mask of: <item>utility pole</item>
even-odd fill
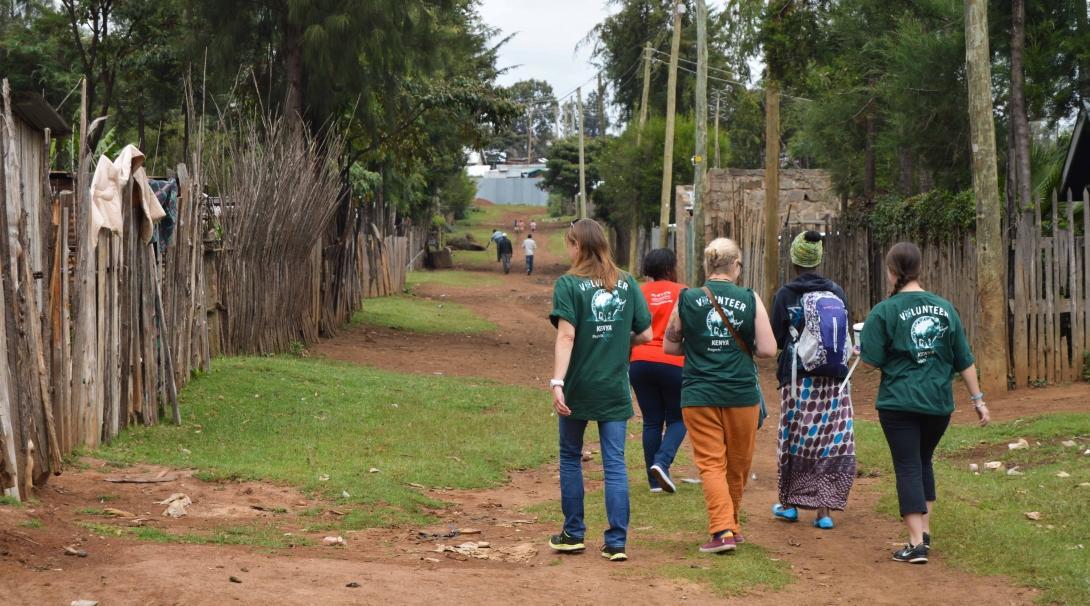
[[[720,113],[721,91],[717,91],[715,97],[714,137],[715,168],[721,168],[720,159],[720,143],[719,139]]]
[[[652,48],[649,42],[644,49],[643,82],[636,139],[637,149],[642,145],[642,133],[648,117],[648,110],[651,70]],[[641,200],[637,198],[634,203],[630,229],[629,261],[628,266],[630,273],[637,276],[640,272],[638,266],[638,252],[637,248],[638,242]]]
[[[681,0],[675,0],[673,7],[673,32],[669,67],[665,132],[662,186],[661,190],[660,233],[658,247],[666,247],[668,240],[668,234],[672,193],[672,173],[676,100],[677,73],[681,31],[681,17],[684,10]]]
[[[587,217],[587,206],[585,176],[584,128],[584,111],[581,93],[581,88],[577,88],[577,95],[579,150],[579,198],[578,215],[580,219]]]
[[[605,90],[603,86],[601,72],[599,72],[597,78],[597,100],[598,126],[597,137],[605,137],[608,126],[608,119],[605,110]]]
[[[1002,210],[998,189],[995,139],[991,90],[991,69],[988,33],[987,0],[965,0],[965,25],[966,61],[974,191],[976,199],[976,233],[977,295],[979,302],[980,325],[973,348],[977,355],[982,389],[986,392],[1003,393],[1007,391],[1007,352],[1008,344],[1005,270],[1006,262],[1001,222]]]
[[[529,164],[533,163],[533,132],[534,124],[533,120],[534,112],[534,107],[531,105],[529,109],[527,137],[527,163]]]
[[[767,302],[772,300],[779,277],[779,245],[778,241],[779,223],[779,161],[780,151],[779,140],[780,102],[779,83],[771,76],[771,66],[768,65],[765,85],[766,127],[765,169],[764,232],[765,253],[764,258],[764,288],[761,294]]]
[[[697,77],[695,91],[695,112],[696,116],[693,215],[691,223],[692,239],[684,238],[688,243],[688,269],[687,274],[688,284],[694,287],[703,283],[703,263],[698,260],[698,254],[702,254],[705,238],[704,209],[707,163],[707,122],[708,104],[707,93],[708,71],[707,30],[707,9],[706,0],[696,0],[697,50]]]

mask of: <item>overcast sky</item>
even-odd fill
[[[501,49],[498,66],[513,68],[500,78],[501,85],[509,85],[517,81],[532,78],[547,80],[552,85],[556,96],[564,95],[593,76],[598,71],[589,64],[590,46],[585,44],[576,54],[575,48],[588,32],[610,12],[604,0],[482,0],[480,13],[486,23],[501,29],[504,35],[515,33],[515,37]]]
[[[551,84],[557,97],[565,95],[594,76],[597,71],[590,63],[591,44],[583,44],[576,53],[576,48],[592,28],[610,14],[619,10],[617,5],[610,6],[605,0],[481,0],[480,13],[485,22],[501,29],[504,35],[515,33],[515,37],[500,49],[499,66],[512,68],[498,81],[505,86],[521,80],[533,78],[546,80]],[[709,9],[723,6],[725,0],[708,0]]]

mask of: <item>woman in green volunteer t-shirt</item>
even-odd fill
[[[630,348],[634,345],[650,341],[653,335],[648,307],[635,280],[616,266],[602,227],[592,220],[582,219],[574,223],[565,237],[573,263],[571,269],[555,283],[551,319],[558,330],[555,348],[555,369],[550,385],[553,396],[553,407],[559,418],[559,462],[561,497],[564,525],[562,533],[550,537],[549,546],[559,552],[580,552],[585,549],[584,492],[582,473],[583,436],[588,422],[597,421],[605,480],[605,503],[608,522],[602,556],[612,561],[626,561],[626,542],[629,517],[629,496],[624,450],[628,419],[633,415],[628,374]]]
[[[693,448],[694,460],[700,471],[708,516],[711,539],[698,548],[703,553],[716,553],[734,550],[737,544],[744,541],[740,531],[740,507],[754,452],[756,432],[760,422],[760,402],[762,398],[753,357],[772,358],[776,353],[776,343],[767,312],[760,298],[750,289],[737,285],[742,266],[741,251],[731,239],[717,238],[704,249],[704,262],[707,279],[706,286],[683,291],[668,324],[663,347],[666,354],[684,354],[681,403],[683,417]]]
[[[900,512],[909,534],[908,546],[893,553],[893,560],[918,564],[927,563],[931,543],[929,516],[936,497],[932,455],[947,427],[953,412],[952,378],[955,371],[963,377],[981,425],[989,423],[989,413],[978,384],[974,362],[959,316],[950,302],[923,289],[919,283],[922,261],[919,247],[904,241],[893,246],[886,256],[887,278],[893,289],[891,297],[875,306],[866,319],[861,340],[861,360],[882,370],[882,376],[876,404],[881,425],[890,448],[895,472]]]

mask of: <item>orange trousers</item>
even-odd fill
[[[739,515],[744,489],[751,467],[759,416],[759,407],[755,405],[742,407],[718,407],[706,406],[682,408],[683,417],[693,448],[694,460],[699,469],[709,518],[709,534],[715,534],[725,530],[740,533]]]

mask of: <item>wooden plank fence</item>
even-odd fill
[[[1082,378],[1086,353],[1090,347],[1090,253],[1087,235],[1090,231],[1090,215],[1084,203],[1081,224],[1077,223],[1074,211],[1077,201],[1069,192],[1064,202],[1053,195],[1047,226],[1040,212],[1023,214],[1018,220],[1018,237],[1013,244],[1012,291],[1009,301],[1012,320],[1012,372],[1015,385],[1020,388],[1029,385],[1077,381]],[[1083,191],[1082,201],[1090,200],[1090,193]]]
[[[1020,216],[1010,250],[1008,292],[1010,339],[1008,350],[1010,384],[1015,387],[1082,381],[1090,339],[1090,214],[1085,202],[1081,218],[1074,212],[1080,200],[1069,193],[1062,201],[1054,193],[1048,214],[1042,217],[1040,208]],[[833,217],[823,224],[797,224],[781,229],[779,240],[781,263],[779,285],[789,281],[789,244],[798,232],[809,228],[826,233],[825,258],[818,271],[838,282],[845,290],[854,321],[862,321],[872,307],[889,295],[884,266],[884,253],[893,242],[912,239],[896,235],[887,243],[879,243],[870,230]],[[916,239],[923,255],[923,286],[952,302],[962,318],[968,336],[973,343],[980,331],[976,282],[975,240],[971,232],[953,234],[940,241]],[[708,240],[721,236],[734,238],[741,249],[744,262],[741,283],[763,293],[763,214],[760,209],[739,205],[726,211],[715,225],[705,226]],[[1090,192],[1083,192],[1082,199],[1090,203]]]

